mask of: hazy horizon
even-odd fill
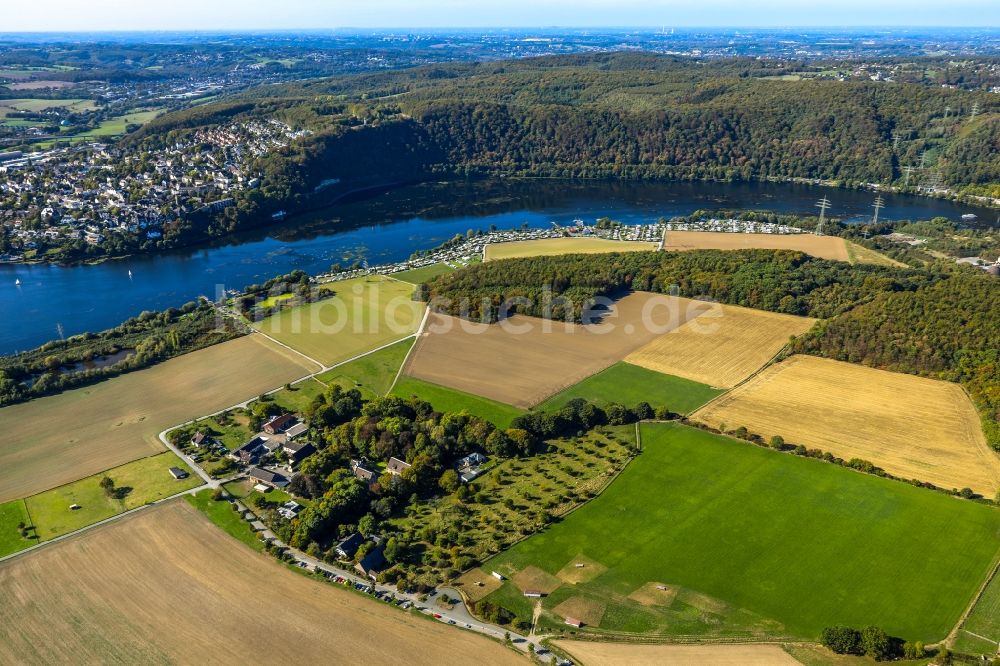
[[[769,29],[823,28],[827,29],[990,28],[1000,27],[1000,3],[993,0],[961,0],[945,5],[924,0],[885,0],[876,4],[866,0],[844,0],[838,3],[805,4],[795,0],[772,0],[750,3],[738,0],[704,0],[696,5],[671,0],[508,0],[409,2],[402,0],[371,0],[365,4],[308,0],[286,0],[279,5],[261,0],[217,0],[208,3],[197,0],[175,0],[171,3],[146,5],[126,0],[94,0],[86,4],[68,0],[41,0],[19,4],[16,14],[5,16],[1,33],[136,32],[206,32],[360,30],[617,29],[670,28],[697,29]]]

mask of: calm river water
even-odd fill
[[[872,194],[786,184],[657,183],[532,180],[493,180],[476,182],[428,183],[387,192],[375,197],[291,219],[283,225],[224,239],[210,246],[106,262],[93,266],[0,265],[0,355],[28,349],[54,338],[109,328],[140,312],[178,306],[201,295],[214,297],[218,289],[240,288],[298,268],[313,273],[328,270],[331,264],[365,258],[372,264],[402,260],[418,249],[428,249],[468,229],[513,228],[526,224],[538,228],[579,218],[589,222],[605,215],[628,223],[653,222],[662,216],[689,214],[700,208],[747,208],[813,214],[816,200],[825,195],[833,202],[829,215],[860,219],[871,214]],[[965,213],[975,213],[986,223],[995,223],[997,212],[922,197],[885,195],[884,219],[927,219],[940,215],[956,221]]]

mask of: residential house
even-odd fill
[[[190,442],[191,445],[197,448],[201,448],[203,445],[207,446],[210,442],[209,438],[203,433],[199,431],[194,434],[191,439]]]
[[[275,488],[280,489],[285,487],[289,484],[289,480],[281,474],[270,470],[258,467],[251,467],[248,471],[248,475],[250,479],[258,483]]]
[[[475,452],[459,460],[456,466],[461,481],[466,483],[470,482],[479,476],[482,472],[481,468],[489,459],[481,453]]]
[[[284,431],[286,439],[290,441],[308,432],[309,428],[304,422],[299,422]]]
[[[335,550],[340,557],[347,558],[352,558],[365,539],[360,533],[353,533],[336,544]]]
[[[400,459],[391,456],[387,464],[387,472],[395,476],[400,475],[405,469],[409,469],[411,465]]]
[[[288,441],[283,445],[282,449],[287,456],[290,464],[294,465],[296,464],[316,451],[315,447],[311,443],[303,442]]]
[[[256,464],[271,451],[266,446],[268,439],[260,436],[256,436],[240,447],[230,452],[229,457],[242,464]]]
[[[384,545],[378,537],[373,537],[371,541],[375,544],[355,565],[355,569],[360,573],[369,577],[374,581],[378,572],[385,568],[387,564],[383,553]]]
[[[351,460],[351,471],[357,478],[365,482],[370,486],[377,482],[379,474],[365,459]]]
[[[180,480],[188,477],[189,476],[188,472],[180,468],[176,467],[170,467],[168,471],[175,480]]]
[[[293,500],[290,500],[277,509],[278,513],[283,517],[289,520],[293,519],[302,511],[303,506]]]
[[[281,415],[273,417],[264,425],[263,430],[266,434],[273,435],[281,433],[297,423],[298,419],[294,414],[286,413]]]

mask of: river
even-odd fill
[[[552,222],[567,223],[577,218],[590,222],[604,215],[628,223],[649,223],[662,217],[689,214],[700,208],[766,209],[781,212],[815,214],[815,201],[825,195],[833,202],[828,215],[857,220],[871,215],[872,193],[789,184],[657,183],[539,180],[489,180],[472,182],[426,183],[385,192],[373,197],[290,219],[281,225],[218,240],[210,245],[81,266],[31,265],[0,265],[0,309],[4,325],[0,329],[0,355],[28,349],[55,338],[109,328],[140,312],[178,306],[201,295],[213,297],[222,289],[237,289],[298,268],[313,273],[326,271],[334,263],[349,263],[364,257],[372,264],[404,260],[415,250],[431,248],[468,229],[543,227]],[[882,219],[926,219],[941,215],[957,222],[964,213],[976,213],[984,222],[993,223],[998,212],[940,200],[911,196],[886,195]]]

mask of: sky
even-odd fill
[[[366,27],[589,27],[610,26],[691,27],[875,26],[879,25],[1000,27],[1000,0],[467,0],[10,0],[0,0],[0,32],[39,31],[165,30],[234,30]]]

